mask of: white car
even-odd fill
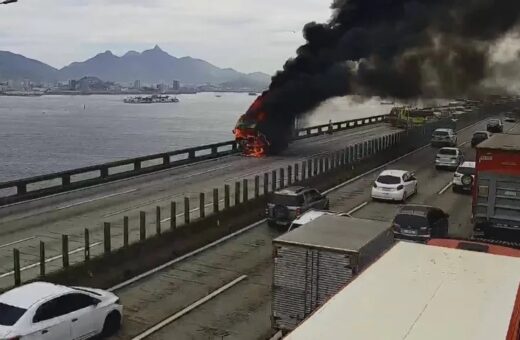
[[[53,340],[88,339],[98,335],[107,336],[115,334],[120,327],[122,318],[122,307],[117,296],[109,292],[97,289],[77,287],[69,287],[43,282],[34,282],[8,291],[0,296],[0,339],[35,340]]]
[[[467,161],[460,165],[457,169],[454,175],[452,183],[452,188],[454,192],[465,191],[471,191],[476,172],[476,163]]]
[[[321,216],[326,215],[332,215],[339,216],[352,217],[346,213],[342,213],[330,211],[322,210],[317,210],[311,209],[301,215],[296,219],[293,221],[289,227],[288,231],[290,231],[312,221],[313,220]]]
[[[418,184],[413,172],[400,170],[384,170],[378,177],[374,183],[372,188],[371,195],[372,199],[398,201],[404,201],[413,194],[417,193]]]

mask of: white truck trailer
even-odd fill
[[[520,340],[520,258],[426,245],[399,242],[348,285],[326,303],[284,339],[289,340],[346,339],[366,340]]]

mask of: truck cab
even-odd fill
[[[475,236],[494,237],[498,236],[508,238],[504,241],[517,242],[520,238],[520,135],[502,134],[496,134],[477,146],[475,183],[473,193],[473,212],[474,232]]]

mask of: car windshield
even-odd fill
[[[490,120],[488,124],[496,125],[500,124],[500,121],[498,120]]]
[[[457,170],[458,173],[465,175],[475,175],[476,171],[475,168],[471,167],[459,167]]]
[[[434,131],[433,135],[436,136],[447,136],[450,134],[446,131]]]
[[[2,303],[0,303],[0,325],[3,326],[13,326],[23,315],[26,311],[26,309],[21,308]]]
[[[401,183],[401,181],[400,177],[393,176],[389,175],[383,175],[378,177],[377,182],[383,184],[397,184]]]
[[[453,156],[457,155],[457,151],[454,149],[441,149],[440,151],[439,149],[439,154],[442,155],[453,155]]]
[[[292,195],[274,194],[271,204],[272,203],[276,205],[289,206],[299,206],[303,205],[303,197],[299,195]]]
[[[475,133],[473,137],[476,138],[486,138],[489,136],[485,133]]]
[[[427,227],[428,225],[427,217],[414,215],[404,214],[400,214],[395,217],[394,222],[396,224],[400,226],[398,227],[405,228],[418,229],[423,227]]]

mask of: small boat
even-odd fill
[[[249,92],[249,96],[257,96],[257,93],[255,92]]]
[[[172,97],[167,95],[152,95],[150,96],[143,97],[139,96],[133,97],[128,97],[124,99],[124,103],[135,104],[142,104],[163,103],[177,103],[181,101],[176,97]]]
[[[216,95],[215,96],[215,97],[220,98],[223,96],[218,94]]]

